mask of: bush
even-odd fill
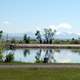
[[[13,38],[11,41],[11,43],[16,43],[16,40]]]
[[[80,44],[80,41],[76,40],[72,40],[71,43],[72,44]]]
[[[7,55],[6,56],[5,62],[12,62],[14,58],[14,55],[10,53]]]
[[[52,43],[56,44],[60,44],[62,42],[59,40],[54,40],[54,42]]]
[[[0,62],[2,62],[3,55],[0,53]]]
[[[30,43],[30,38],[29,35],[28,37],[26,33],[23,38],[23,41],[26,43]]]

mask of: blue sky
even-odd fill
[[[45,28],[49,28],[49,27],[53,29],[55,28],[56,29],[60,32],[60,31],[64,31],[78,33],[79,35],[80,23],[80,0],[0,0],[0,30],[1,28],[4,32],[13,33],[19,33],[34,32],[38,29],[40,29],[41,30]]]

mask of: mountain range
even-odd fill
[[[54,38],[55,37],[57,39],[72,39],[73,38],[78,39],[80,36],[79,34],[73,33],[62,32],[58,34],[55,34]],[[14,38],[17,40],[22,40],[25,33],[9,33],[5,34],[7,33],[3,34],[3,37],[1,38],[10,40]],[[35,33],[29,32],[26,33],[26,34],[32,38],[33,39],[37,38],[35,37]]]

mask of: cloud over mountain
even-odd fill
[[[57,32],[57,34],[64,32],[69,32],[67,33],[71,32],[72,28],[73,28],[72,25],[71,25],[68,23],[61,23],[57,25],[52,25],[48,26],[53,30],[55,29]]]

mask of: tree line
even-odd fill
[[[43,31],[42,33],[40,30],[37,30],[35,33],[35,38],[33,39],[29,36],[26,34],[28,33],[24,34],[23,39],[24,40],[17,40],[14,38],[10,39],[12,40],[7,40],[6,38],[6,43],[9,43],[7,42],[12,43],[23,43],[30,44],[28,43],[36,44],[34,43],[47,44],[53,44],[51,43],[56,44],[80,44],[80,38],[76,39],[75,38],[62,40],[58,39],[55,39],[55,35],[57,31],[55,30],[50,29],[52,28],[45,28]],[[3,34],[3,32],[1,29],[0,32],[0,42]]]
[[[53,39],[56,32],[56,30],[52,31],[52,29],[50,27],[49,29],[45,28],[44,31],[43,35],[40,34],[42,33],[38,30],[35,32],[36,40],[37,41],[40,43],[48,43],[46,44],[50,43],[51,44]],[[29,36],[26,34],[24,34],[23,41],[25,43],[30,43],[31,39],[30,36]],[[16,41],[14,37],[11,41],[11,43],[15,43]],[[1,29],[0,34],[0,39],[1,39],[3,32]]]
[[[48,43],[51,44],[52,44],[52,42],[54,38],[54,36],[56,32],[56,30],[52,31],[52,29],[51,28],[47,29],[45,27],[44,32],[43,38],[44,37],[43,39],[42,36],[39,30],[37,30],[35,34],[36,38],[39,42],[40,43],[47,43],[48,45]]]

